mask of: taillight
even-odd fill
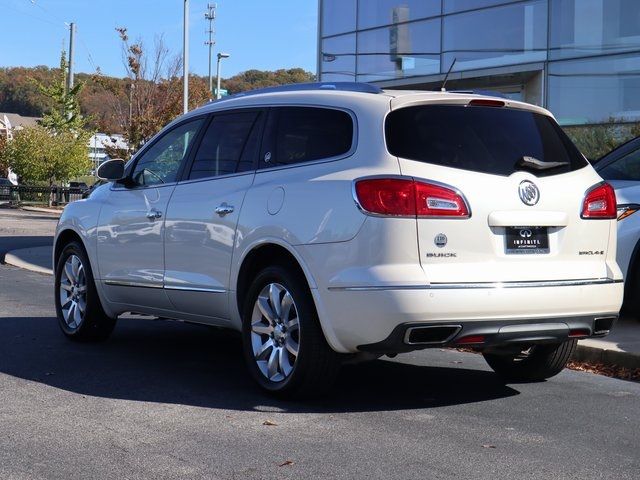
[[[582,207],[581,218],[586,219],[617,219],[617,214],[616,199],[615,192],[612,186],[604,182],[594,186],[586,192]]]
[[[439,217],[466,218],[470,217],[470,211],[464,198],[453,188],[437,184],[418,181],[411,178],[367,178],[355,181],[355,191],[358,202],[362,209],[368,213],[380,215],[412,217]]]

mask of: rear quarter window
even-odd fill
[[[354,127],[352,116],[345,111],[318,107],[280,107],[274,109],[271,128],[272,148],[269,161],[264,164],[263,168],[270,167],[295,164],[341,156],[347,154],[352,148]]]
[[[545,115],[528,111],[495,107],[448,105],[423,105],[403,108],[393,111],[388,115],[385,126],[386,141],[389,152],[398,157],[432,164],[497,175],[508,176],[519,170],[527,171],[537,176],[557,175],[585,167],[588,163],[553,119]]]

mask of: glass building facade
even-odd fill
[[[319,0],[319,39],[318,72],[322,81],[359,81],[373,83],[386,88],[439,89],[447,71],[451,69],[447,89],[488,89],[499,91],[508,97],[544,106],[550,109],[563,125],[582,125],[621,121],[640,121],[640,0]]]

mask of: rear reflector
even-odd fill
[[[594,186],[586,192],[582,207],[581,218],[586,219],[617,219],[617,214],[616,197],[615,192],[612,186],[604,182]]]
[[[497,100],[483,99],[475,99],[470,101],[468,105],[471,106],[497,107],[503,107],[505,106],[505,102]]]
[[[485,336],[481,335],[469,335],[471,336],[466,336],[459,339],[454,342],[459,345],[480,344],[485,342]]]
[[[568,337],[571,338],[582,338],[590,336],[590,330],[588,329],[570,329]]]
[[[389,216],[414,217],[469,218],[470,211],[464,198],[454,188],[442,185],[418,181],[411,178],[364,178],[356,181],[355,186],[356,199],[361,208],[368,213]]]

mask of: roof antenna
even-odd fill
[[[446,88],[445,88],[449,75],[451,72],[457,60],[457,57],[455,57],[446,74],[441,87],[440,91],[442,92],[446,92]]]

